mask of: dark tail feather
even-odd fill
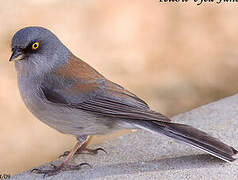
[[[182,141],[200,149],[206,151],[206,152],[223,160],[229,162],[236,160],[236,159],[232,157],[234,155],[238,153],[238,151],[232,147],[225,144],[218,139],[211,136],[204,132],[187,125],[175,123],[166,122],[154,121],[145,121],[144,120],[142,125],[140,120],[140,122],[139,127],[145,129],[150,130],[161,133],[172,138]]]

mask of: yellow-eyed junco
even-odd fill
[[[64,46],[58,38],[53,33],[46,29],[41,27],[27,27],[18,31],[14,36],[12,40],[12,54],[10,61],[15,60],[15,65],[18,77],[18,84],[21,96],[28,109],[39,119],[51,127],[63,133],[74,135],[77,139],[77,143],[61,165],[48,170],[43,170],[35,169],[35,173],[41,173],[48,176],[56,174],[64,170],[74,170],[79,169],[81,165],[85,165],[86,163],[74,166],[67,164],[74,154],[85,149],[90,135],[105,134],[122,128],[135,129],[140,128],[157,133],[161,133],[172,138],[179,140],[201,149],[225,161],[230,162],[236,160],[232,156],[236,154],[238,151],[232,147],[211,136],[206,133],[187,125],[174,123],[168,118],[161,114],[151,110],[145,102],[129,91],[107,79],[102,75],[86,63],[72,54],[68,48]],[[90,151],[96,153],[99,149]]]

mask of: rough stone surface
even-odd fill
[[[188,145],[181,143],[162,135],[146,132],[142,130],[138,130],[137,132],[129,134],[111,141],[106,142],[100,145],[109,153],[107,154],[101,152],[95,156],[84,154],[77,157],[74,162],[76,163],[87,162],[93,166],[92,170],[86,166],[78,171],[70,171],[61,173],[55,176],[44,178],[46,180],[61,180],[65,179],[69,180],[88,179],[163,179],[222,179],[238,179],[238,160],[232,163],[227,163]],[[183,113],[173,118],[173,121],[188,124],[205,131],[238,149],[238,94],[198,108],[189,112]],[[42,175],[33,174],[28,171],[10,178],[16,180],[34,180],[43,179]],[[47,169],[51,166],[48,164],[39,167],[43,169]],[[60,159],[52,163],[58,164],[63,160]]]

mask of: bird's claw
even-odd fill
[[[71,151],[65,151],[63,154],[58,157],[59,158],[67,156],[70,152]]]
[[[77,170],[81,169],[81,166],[85,166],[86,165],[90,167],[91,169],[92,167],[91,165],[87,163],[83,163],[76,165],[70,165],[62,163],[60,166],[57,166],[53,164],[51,164],[51,166],[53,169],[46,170],[36,169],[36,168],[31,170],[32,173],[41,174],[43,174],[43,177],[47,177],[55,175],[63,171],[68,171]]]
[[[87,152],[86,155],[87,154],[94,155],[98,154],[99,151],[101,151],[107,154],[106,150],[105,150],[102,148],[98,148],[94,149],[84,148],[83,150],[79,149],[75,152],[74,157],[75,155],[84,154],[86,153],[83,153],[86,151]],[[60,154],[59,158],[67,156],[70,152],[71,151],[65,151],[61,156]]]
[[[89,154],[94,155],[98,154],[98,151],[101,151],[107,154],[106,150],[105,150],[102,148],[90,149],[86,148],[82,151],[87,151],[88,153]]]

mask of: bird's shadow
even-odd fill
[[[226,163],[216,158],[212,157],[208,154],[202,154],[200,155],[191,155],[171,158],[167,158],[156,160],[147,161],[141,162],[136,162],[120,163],[103,166],[97,167],[93,167],[92,169],[88,169],[84,168],[81,170],[77,172],[73,172],[75,177],[80,177],[80,179],[87,179],[102,178],[107,176],[116,175],[129,174],[133,174],[141,172],[167,171],[169,170],[171,171],[175,170],[201,168],[205,168],[212,167],[219,164],[222,164]],[[69,173],[73,173],[71,172],[67,172],[62,175],[61,173],[61,178],[66,177],[68,177]],[[53,177],[57,179],[57,176]]]

